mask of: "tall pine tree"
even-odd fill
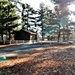
[[[3,40],[3,34],[5,30],[8,31],[9,35],[9,41],[10,39],[10,33],[12,29],[18,25],[19,24],[15,24],[16,21],[14,21],[18,19],[18,15],[17,17],[16,12],[14,8],[16,6],[14,6],[6,0],[2,0],[4,1],[0,1],[0,32],[2,40]]]

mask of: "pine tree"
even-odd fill
[[[68,15],[70,14],[67,6],[73,2],[75,0],[52,0],[56,5],[55,6],[55,10],[56,20],[55,21],[58,26],[59,26],[58,35],[58,43],[60,39],[60,30],[61,28],[66,29],[68,28],[69,20]],[[64,32],[63,34],[63,42],[64,40]],[[68,34],[67,36],[67,41],[68,39]]]
[[[32,22],[34,18],[35,17],[31,17],[35,12],[33,8],[28,4],[23,4],[22,2],[21,6],[22,4],[22,12],[21,12],[23,27],[22,25],[22,29],[24,29],[29,30],[27,29],[31,26],[30,22]]]
[[[2,1],[0,1],[0,33],[3,41],[3,35],[4,31],[8,31],[9,33],[9,41],[10,39],[10,33],[13,28],[17,26],[18,25],[14,23],[17,21],[14,21],[18,19],[18,15],[17,17],[16,12],[14,8],[16,6],[14,6],[6,0]]]

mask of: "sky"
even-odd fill
[[[71,11],[75,11],[75,4],[73,4],[69,6],[69,10]]]
[[[31,8],[32,6],[35,10],[38,9],[39,9],[39,4],[42,2],[46,5],[51,7],[52,10],[54,6],[50,1],[51,0],[21,0],[21,2],[25,3],[29,3],[27,4],[31,5]]]
[[[36,10],[39,9],[39,6],[41,2],[45,4],[45,6],[49,6],[51,10],[52,9],[53,11],[54,6],[55,5],[51,3],[50,0],[19,0],[23,3],[27,3],[32,7],[34,7],[32,8]],[[19,24],[21,21],[22,20],[19,20]],[[20,9],[22,8],[18,5]],[[20,16],[22,14],[20,14],[17,12]]]
[[[71,4],[69,7],[69,9],[71,12],[70,18],[74,23],[75,21],[75,15],[72,14],[72,12],[75,12],[75,4]]]
[[[50,9],[53,9],[54,8],[54,4],[52,4],[50,0],[21,0],[22,3],[27,3],[36,10],[39,9],[39,5],[41,2],[45,4],[46,6],[50,6]],[[69,6],[69,10],[74,12],[75,10],[75,4],[73,4]],[[72,13],[70,16],[70,20],[71,18],[74,22],[75,21],[75,17]]]

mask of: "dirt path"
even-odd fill
[[[75,75],[75,46],[70,46],[71,45],[67,46],[51,46],[43,48],[36,48],[38,49],[27,54],[23,54],[18,57],[19,58],[10,59],[0,62],[0,71],[1,69],[0,73],[2,73],[4,75]]]

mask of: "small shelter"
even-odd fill
[[[69,41],[71,36],[72,36],[72,34],[70,30],[71,29],[61,29],[54,33],[56,35],[57,34],[56,38],[57,36],[58,38],[59,31],[60,33],[61,42],[62,40],[65,41]]]
[[[27,41],[32,40],[36,40],[36,33],[35,33],[28,31],[21,29],[23,30],[18,31],[14,31],[14,40],[29,40]]]

